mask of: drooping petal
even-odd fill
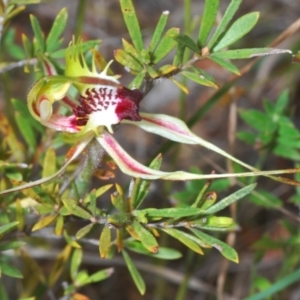
[[[139,122],[132,122],[127,120],[123,120],[122,123],[126,123],[138,126],[146,131],[159,135],[176,142],[188,144],[195,144],[203,146],[235,162],[252,171],[251,173],[228,174],[221,174],[225,177],[263,176],[271,178],[274,180],[292,185],[299,186],[300,182],[287,178],[271,176],[274,175],[296,173],[300,172],[300,169],[287,169],[283,170],[261,171],[249,165],[238,159],[216,146],[206,141],[192,133],[184,122],[176,118],[167,115],[159,114],[153,114],[139,113],[143,120]],[[208,177],[203,177],[198,179],[211,178],[219,178],[223,176],[219,175],[208,175]]]
[[[166,115],[160,114],[153,114],[139,113],[143,120],[140,122],[135,122],[125,121],[121,122],[135,125],[141,128],[146,131],[162,136],[170,140],[186,144],[193,144],[200,145],[213,151],[239,164],[252,171],[257,171],[256,169],[234,157],[225,151],[216,146],[215,145],[204,140],[191,132],[185,123],[177,118]]]
[[[151,180],[157,179],[170,180],[184,180],[207,179],[217,178],[240,177],[247,177],[263,175],[280,174],[283,172],[281,171],[263,171],[240,173],[214,174],[203,175],[190,173],[183,171],[170,172],[166,172],[155,170],[145,166],[138,162],[129,155],[118,143],[109,133],[103,133],[102,135],[96,138],[97,140],[120,168],[122,172],[126,174],[137,178],[141,178]]]
[[[75,160],[81,153],[92,139],[93,139],[93,135],[89,135],[77,145],[69,158],[63,166],[54,174],[48,177],[47,177],[31,182],[9,189],[2,191],[0,191],[0,195],[23,190],[26,189],[39,185],[46,183],[52,180],[63,173],[69,164]]]

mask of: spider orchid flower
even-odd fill
[[[131,90],[121,85],[117,76],[108,75],[109,63],[100,73],[96,69],[100,64],[97,52],[92,51],[92,66],[89,68],[85,60],[80,44],[71,43],[66,52],[66,67],[64,75],[57,75],[50,62],[44,61],[44,66],[48,75],[38,80],[31,88],[28,95],[28,107],[33,117],[45,126],[61,132],[67,133],[68,138],[76,144],[63,167],[56,173],[49,177],[32,182],[1,192],[1,194],[20,190],[44,183],[60,175],[73,160],[77,158],[93,138],[97,140],[102,147],[111,157],[123,172],[133,177],[152,180],[156,179],[173,180],[185,180],[253,176],[264,175],[283,182],[283,178],[275,177],[270,175],[286,173],[294,173],[295,170],[260,171],[239,160],[212,144],[202,139],[191,132],[183,121],[167,115],[139,113],[139,104],[143,96],[139,90],[135,89]],[[252,172],[240,173],[199,175],[183,171],[167,172],[152,169],[139,163],[122,148],[113,136],[113,125],[125,123],[137,126],[144,130],[164,137],[170,140],[186,144],[200,145],[218,153],[231,160],[243,166]],[[54,112],[53,106],[59,100],[70,109],[71,113],[66,116]],[[67,94],[72,87],[78,91],[79,98],[77,103],[73,102]]]

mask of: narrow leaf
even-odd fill
[[[55,221],[58,216],[57,214],[51,214],[53,215],[49,215],[42,218],[33,226],[32,231],[35,231],[43,228],[49,225]]]
[[[204,212],[202,209],[198,208],[189,207],[187,208],[164,208],[162,209],[150,208],[142,210],[146,215],[148,217],[153,217],[180,218],[184,217],[195,216]]]
[[[42,175],[43,178],[51,176],[56,173],[56,154],[54,149],[52,148],[48,148],[46,152],[43,164],[43,168]],[[43,186],[44,190],[49,192],[53,191],[54,185],[55,184],[51,184],[48,186]]]
[[[46,40],[46,51],[50,53],[57,49],[57,43],[60,37],[65,29],[67,21],[68,15],[67,9],[63,8],[57,15],[54,21],[50,31]]]
[[[204,254],[202,250],[197,242],[192,236],[184,232],[180,231],[176,229],[170,228],[163,228],[165,229],[160,229],[165,232],[174,238],[178,240],[190,249],[197,253],[202,255]]]
[[[289,50],[285,49],[262,48],[252,48],[248,49],[242,49],[230,50],[219,52],[213,53],[208,57],[211,59],[215,58],[228,59],[243,59],[261,56],[262,56],[285,53],[293,53]]]
[[[153,58],[152,63],[155,64],[161,61],[165,56],[171,52],[176,45],[177,44],[175,40],[174,39],[179,33],[179,29],[177,28],[170,28],[166,33],[158,45],[153,55]]]
[[[211,76],[206,76],[206,75],[203,71],[202,74],[199,74],[195,72],[186,71],[182,71],[181,74],[186,77],[195,82],[202,85],[215,88],[218,88],[218,86],[215,81]]]
[[[198,45],[203,48],[211,30],[215,22],[215,21],[219,7],[219,0],[205,0],[205,4],[203,14],[201,19],[201,23],[200,28],[198,39]]]
[[[198,53],[200,50],[196,43],[187,35],[185,34],[179,34],[175,36],[174,39],[177,43],[181,44],[193,51],[193,52]]]
[[[31,24],[34,34],[36,41],[36,49],[34,49],[38,52],[42,52],[42,54],[45,50],[44,34],[43,33],[41,29],[40,25],[38,21],[34,15],[30,15],[30,18]]]
[[[90,223],[92,224],[89,224],[83,227],[77,231],[76,235],[76,239],[80,239],[81,238],[90,232],[90,231],[94,225],[94,223]]]
[[[233,203],[242,198],[248,194],[256,187],[256,183],[254,183],[243,188],[232,194],[218,202],[214,205],[209,208],[205,211],[205,214],[214,214],[219,211],[230,205],[232,203]]]
[[[207,46],[209,49],[212,49],[217,41],[226,29],[227,26],[232,19],[235,13],[239,7],[242,1],[243,0],[232,0],[227,8],[221,21],[212,37],[208,43]],[[211,0],[207,0],[209,1]]]
[[[155,238],[150,231],[146,229],[143,225],[141,225],[138,221],[134,220],[132,223],[132,227],[141,242],[146,249],[153,253],[157,253],[159,247],[157,242]]]
[[[89,281],[95,283],[93,282],[98,282],[106,279],[112,275],[114,271],[114,269],[113,268],[109,268],[107,269],[101,270],[89,276]]]
[[[141,294],[144,295],[146,288],[145,283],[143,279],[135,266],[135,265],[125,250],[123,248],[122,253],[122,254],[128,269],[135,284]]]
[[[139,24],[134,7],[131,0],[120,0],[120,2],[121,8],[125,23],[133,43],[138,51],[142,51],[143,47],[144,49],[143,43],[142,36]]]
[[[193,229],[190,230],[195,234],[195,235],[201,239],[206,243],[217,249],[224,257],[234,262],[238,263],[239,261],[238,255],[234,249],[223,242],[201,231]]]
[[[216,45],[217,46],[213,47],[213,52],[216,52],[232,44],[236,41],[243,37],[245,35],[250,31],[251,31],[257,22],[259,17],[259,13],[257,12],[253,12],[243,16],[234,22],[230,28],[229,28],[221,39]]]
[[[170,77],[169,79],[183,92],[186,94],[190,93],[189,92],[188,88],[183,84],[175,79],[174,77]]]
[[[300,269],[297,269],[297,270],[280,279],[278,279],[268,288],[258,293],[253,295],[243,299],[246,300],[262,300],[269,299],[274,295],[275,299],[279,293],[294,283],[299,282],[300,278]]]
[[[119,49],[114,51],[114,56],[117,61],[121,64],[128,68],[128,71],[136,71],[140,72],[143,69],[141,64],[130,54],[121,49]]]
[[[229,61],[218,56],[214,56],[210,55],[208,58],[213,61],[215,62],[227,70],[235,74],[240,75],[240,72],[236,66],[234,65]]]
[[[164,11],[161,16],[157,24],[154,32],[150,43],[148,49],[148,50],[152,54],[155,49],[157,45],[161,38],[163,32],[165,28],[169,15],[169,11]]]
[[[99,243],[99,250],[101,258],[105,258],[110,249],[111,245],[111,230],[108,226],[104,226],[104,227],[101,233]]]
[[[3,261],[0,261],[0,266],[2,273],[3,273],[8,276],[16,278],[23,278],[23,276],[22,274],[17,268],[10,264]]]
[[[125,201],[124,196],[121,192],[120,194],[121,188],[120,186],[116,184],[117,190],[118,191],[112,194],[111,195],[111,199],[112,203],[116,209],[120,211],[121,212],[126,212],[126,208],[127,209]]]
[[[138,208],[141,205],[149,191],[151,183],[151,181],[148,181],[137,178],[135,181],[133,189],[130,200],[130,203],[133,210]],[[163,156],[159,155],[150,163],[149,167],[152,169],[159,170],[161,166],[162,162],[162,157]]]
[[[55,229],[55,233],[57,236],[61,236],[63,232],[64,226],[64,217],[61,215],[59,215],[56,221]]]
[[[19,222],[17,221],[13,221],[15,222],[11,222],[11,223],[0,226],[0,235],[1,235],[5,233],[14,227],[18,225]]]
[[[72,254],[70,268],[70,274],[72,279],[75,280],[79,270],[79,267],[82,261],[83,256],[83,252],[82,249],[77,249],[79,248],[75,249],[74,250]]]
[[[12,249],[16,249],[25,245],[26,245],[26,242],[20,241],[19,241],[15,240],[17,241],[8,241],[0,242],[0,251],[4,251]]]
[[[92,215],[88,212],[79,206],[77,202],[71,199],[62,199],[64,205],[70,213],[81,218],[90,220],[92,217]]]
[[[136,76],[129,85],[128,87],[131,89],[136,89],[140,88],[142,84],[146,73],[145,74],[145,70],[142,70],[141,72],[136,75]]]
[[[130,250],[137,253],[149,256],[160,259],[170,260],[177,259],[182,257],[182,254],[178,251],[174,249],[170,248],[160,247],[157,253],[151,253],[139,242],[132,239],[130,239],[125,242],[125,246]]]

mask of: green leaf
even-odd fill
[[[140,59],[140,55],[137,51],[133,45],[126,40],[122,38],[122,44],[125,51],[127,53],[134,57],[135,59],[139,61]]]
[[[221,58],[217,56],[213,56],[211,55],[207,57],[209,58],[209,59],[215,62],[227,70],[237,75],[240,75],[240,72],[238,68],[233,64],[229,61],[225,59]]]
[[[35,134],[33,128],[40,130],[41,129],[41,125],[34,119],[32,117],[25,102],[17,99],[13,98],[12,103],[16,111],[15,110],[16,121],[19,129],[26,142],[31,149],[35,149],[36,147],[36,141],[37,139]]]
[[[245,59],[254,57],[263,56],[274,54],[285,53],[290,53],[290,50],[279,49],[267,48],[251,48],[249,49],[240,49],[230,50],[219,52],[213,53],[208,57],[217,57],[225,59]]]
[[[159,248],[158,244],[155,238],[151,232],[147,230],[144,226],[139,223],[138,221],[134,220],[132,223],[132,227],[141,242],[146,249],[153,253],[157,253],[157,252]]]
[[[289,101],[289,92],[286,90],[280,94],[280,95],[275,105],[275,112],[280,115],[285,111],[288,105]]]
[[[58,14],[55,19],[52,26],[50,31],[46,40],[46,51],[50,53],[54,51],[58,48],[58,41],[60,37],[65,29],[67,21],[68,15],[67,9],[63,8]]]
[[[177,43],[181,44],[190,49],[194,52],[197,53],[201,52],[200,51],[199,47],[197,45],[188,35],[184,34],[179,34],[175,36],[174,39]]]
[[[182,44],[177,44],[177,47],[175,55],[173,61],[173,65],[179,67],[181,67],[183,63],[184,56],[185,50],[185,46]]]
[[[245,35],[250,31],[251,31],[257,22],[259,17],[259,13],[257,12],[252,12],[241,17],[233,23],[231,27],[229,28],[221,39],[213,48],[213,52],[216,52],[232,44],[236,41],[243,37]]]
[[[35,208],[38,212],[38,213],[42,215],[43,214],[47,214],[53,212],[54,208],[54,205],[53,204],[49,204],[45,203],[46,204],[38,204]],[[31,197],[36,200],[38,199]],[[34,195],[34,191],[32,194]],[[38,200],[40,200],[39,198]]]
[[[114,184],[108,184],[103,186],[102,186],[95,191],[95,195],[94,194],[94,190],[89,194],[86,196],[83,202],[93,204],[90,202],[95,201],[97,200],[95,198],[94,200],[94,196],[97,198],[101,196],[110,189],[113,185]],[[97,205],[96,204],[96,203],[92,205],[93,206]],[[92,193],[92,197],[91,195]],[[93,201],[92,199],[93,198]]]
[[[26,245],[26,242],[20,241],[7,241],[3,242],[0,242],[0,251],[4,251],[12,249],[16,249],[25,245]]]
[[[232,19],[235,13],[239,7],[242,1],[243,0],[231,0],[231,1],[225,12],[223,17],[215,32],[210,40],[207,45],[208,48],[211,49],[213,48],[215,44],[226,29],[227,26]]]
[[[279,156],[284,157],[288,159],[299,161],[300,159],[300,155],[299,150],[295,149],[292,148],[286,145],[280,144],[281,145],[276,145],[276,146],[273,151],[274,153],[275,154]]]
[[[49,215],[42,218],[33,226],[32,231],[35,231],[43,228],[49,225],[55,221],[58,216],[57,214],[51,214],[53,215]]]
[[[127,27],[129,34],[136,49],[140,52],[144,48],[142,36],[139,24],[134,7],[131,0],[120,0],[120,2],[121,8],[125,23]]]
[[[32,44],[30,42],[28,38],[25,34],[22,34],[22,41],[26,57],[29,58],[31,58],[33,54],[32,52],[33,52]]]
[[[110,249],[111,245],[111,230],[108,226],[104,226],[104,227],[101,233],[99,243],[99,250],[101,258],[105,258]]]
[[[74,250],[72,254],[70,268],[70,274],[72,279],[75,280],[79,270],[79,267],[82,261],[83,253],[82,249],[77,249],[79,248],[75,249]]]
[[[122,253],[122,254],[128,269],[135,284],[141,294],[144,295],[146,288],[145,283],[143,279],[135,266],[133,262],[125,250],[123,248]]]
[[[202,70],[200,75],[198,72],[182,71],[181,74],[186,77],[195,82],[202,85],[215,88],[218,88],[218,86],[213,78],[207,74],[203,71]]]
[[[211,207],[217,200],[217,196],[216,192],[209,192],[204,195],[202,200],[198,205],[199,208],[204,211]]]
[[[10,264],[0,260],[0,264],[1,272],[7,275],[8,276],[16,278],[23,278],[23,276],[21,272],[16,268]]]
[[[97,209],[97,199],[96,190],[94,189],[90,192],[89,196],[88,194],[87,196],[83,202],[86,203],[90,203],[89,208],[93,216],[95,216]]]
[[[114,271],[114,269],[113,268],[109,268],[107,269],[101,270],[89,276],[89,282],[93,282],[93,283],[101,281],[106,279],[111,276],[111,275]]]
[[[143,68],[141,64],[130,54],[121,49],[118,49],[114,51],[114,56],[116,60],[117,61],[121,64],[128,68],[130,71],[130,72],[134,71],[133,72],[137,71],[139,72],[143,70]]]
[[[172,248],[160,247],[157,253],[152,253],[147,250],[141,243],[132,239],[130,239],[125,242],[125,246],[130,250],[137,253],[153,257],[154,258],[162,259],[167,260],[171,260],[178,259],[182,257],[182,254],[178,251]]]
[[[62,199],[64,205],[70,213],[81,218],[90,220],[92,217],[92,215],[88,212],[79,206],[77,202],[71,199]]]
[[[166,33],[158,45],[153,55],[153,64],[155,64],[161,61],[165,56],[171,52],[176,45],[177,44],[175,40],[174,39],[179,33],[179,29],[177,28],[170,28]]]
[[[239,114],[242,119],[249,125],[254,128],[260,131],[267,127],[267,123],[273,122],[270,119],[266,114],[260,111],[252,109],[247,109],[249,110],[239,110]]]
[[[257,138],[257,135],[251,132],[241,131],[237,133],[237,137],[241,140],[251,145],[255,145],[254,144]]]
[[[80,45],[80,49],[79,49],[81,53],[85,53],[91,49],[92,49],[100,44],[101,40],[88,40],[90,41],[81,42]],[[51,58],[64,58],[65,56],[66,49],[61,49],[56,51],[55,51],[50,54]]]
[[[30,19],[32,28],[33,30],[36,43],[36,49],[35,47],[36,52],[41,52],[42,54],[45,50],[45,48],[44,35],[41,29],[40,25],[38,21],[34,15],[30,15]]]
[[[205,0],[205,4],[203,13],[201,21],[200,29],[198,37],[198,45],[203,48],[211,30],[215,22],[219,7],[219,0]]]
[[[136,89],[140,88],[143,82],[145,75],[145,70],[142,70],[141,72],[136,75],[136,76],[129,85],[128,87],[131,89]]]
[[[7,232],[11,229],[19,224],[19,222],[17,221],[13,221],[15,222],[11,222],[11,223],[0,226],[0,235],[1,235]]]
[[[164,208],[162,209],[150,208],[142,210],[143,214],[144,212],[147,217],[152,217],[177,218],[187,217],[199,215],[204,213],[204,210],[199,208],[189,207],[187,208]]]
[[[42,178],[44,178],[52,175],[55,174],[56,170],[56,154],[54,149],[52,148],[48,148],[46,152],[43,164]],[[43,186],[44,190],[49,192],[53,191],[54,187],[54,183],[47,184],[47,183],[44,185]]]
[[[209,217],[204,217],[200,219],[191,221],[190,220],[189,225],[192,227],[201,228],[207,230],[214,230],[219,228],[232,229],[232,225],[234,225],[234,221],[233,219],[228,217],[224,217],[208,216]]]
[[[64,217],[62,215],[58,215],[58,217],[56,221],[55,229],[54,231],[57,236],[61,236],[63,232],[64,228]]]
[[[189,229],[198,237],[206,243],[211,246],[215,248],[226,258],[234,262],[238,263],[239,261],[238,255],[236,251],[231,247],[225,243],[201,231],[194,229]]]
[[[121,212],[126,212],[127,209],[126,204],[123,193],[121,188],[117,183],[116,186],[117,192],[111,194],[111,201],[115,208]]]
[[[68,234],[66,230],[64,230],[63,233],[63,235],[68,245],[74,248],[79,249],[81,248],[81,245],[71,237]]]
[[[266,207],[274,208],[282,206],[282,201],[277,197],[275,197],[273,193],[269,193],[268,191],[264,190],[257,190],[259,191],[255,191],[253,194],[249,195],[249,200],[254,203],[258,205],[260,205]]]
[[[169,11],[164,11],[161,16],[157,24],[154,32],[150,43],[148,49],[149,53],[153,53],[157,45],[161,38],[163,32],[165,28],[169,15]]]
[[[233,203],[242,198],[246,195],[250,193],[256,187],[256,183],[249,185],[239,190],[225,198],[218,202],[214,205],[209,208],[205,211],[205,214],[214,214],[219,211],[230,205],[232,203]]]
[[[81,238],[90,232],[90,231],[94,225],[94,223],[90,223],[92,224],[89,224],[83,227],[77,231],[76,235],[76,239],[80,239]]]
[[[147,180],[143,180],[139,178],[138,177],[135,181],[133,189],[130,200],[130,203],[133,210],[136,209],[142,204],[150,189],[151,181]],[[149,165],[151,169],[159,170],[161,166],[162,162],[162,155],[160,154],[159,153]]]
[[[174,238],[178,240],[190,249],[197,253],[202,255],[204,254],[199,244],[201,243],[201,241],[193,236],[189,234],[179,230],[172,228],[161,228],[161,230],[165,232]]]
[[[297,270],[281,279],[277,279],[270,287],[263,291],[257,294],[256,294],[243,299],[245,300],[265,300],[274,295],[275,297],[282,291],[294,283],[299,282],[300,278],[300,269]]]

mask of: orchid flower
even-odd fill
[[[20,190],[44,183],[60,175],[72,161],[74,161],[94,138],[110,156],[124,173],[137,178],[149,179],[180,180],[207,179],[213,178],[253,176],[264,175],[283,182],[284,178],[275,177],[271,175],[297,172],[294,170],[260,171],[241,161],[212,144],[202,139],[191,132],[183,121],[167,115],[139,113],[139,104],[143,97],[142,93],[136,89],[130,90],[119,83],[118,76],[107,75],[111,62],[99,73],[96,67],[100,65],[96,51],[92,51],[92,64],[89,68],[82,52],[81,44],[72,42],[66,50],[66,66],[64,75],[57,75],[50,62],[44,61],[48,75],[38,80],[31,88],[28,95],[28,107],[33,117],[45,126],[58,131],[67,133],[69,140],[78,143],[62,168],[56,173],[49,177],[32,182],[1,192],[1,194]],[[170,140],[186,144],[200,145],[216,152],[252,171],[250,173],[211,174],[204,175],[189,173],[184,171],[166,172],[155,170],[143,165],[130,156],[119,144],[113,136],[113,126],[122,123],[134,125],[146,131],[162,136]],[[65,116],[54,112],[53,104],[58,101],[62,101],[71,111],[69,115]],[[78,90],[79,98],[77,104],[70,99],[68,93],[71,88]]]

